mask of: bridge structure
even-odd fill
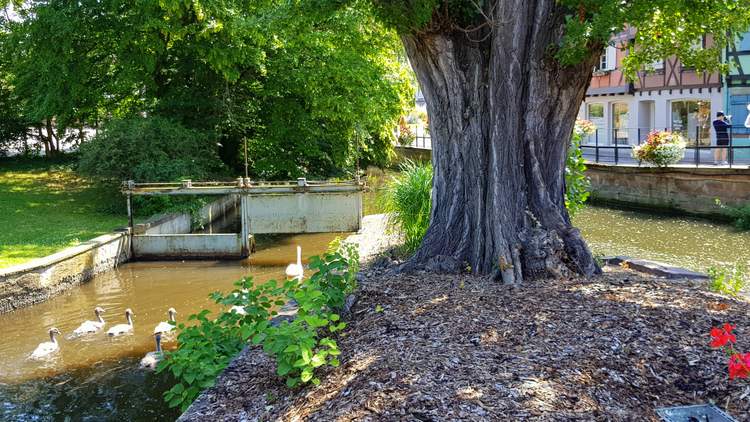
[[[360,229],[362,217],[362,200],[363,184],[358,181],[333,182],[329,181],[309,181],[302,177],[294,181],[269,182],[252,180],[248,178],[239,178],[232,182],[199,182],[187,180],[177,183],[137,183],[133,181],[123,181],[122,192],[126,196],[133,257],[138,258],[232,258],[249,256],[253,248],[253,236],[260,234],[281,234],[335,232],[354,232]],[[239,233],[134,233],[133,228],[133,196],[181,196],[185,195],[228,197],[238,199],[229,203],[237,203],[240,226]]]

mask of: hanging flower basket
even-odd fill
[[[684,139],[680,134],[669,131],[653,131],[648,136],[645,142],[639,145],[633,147],[632,156],[638,160],[653,164],[659,167],[666,167],[677,163],[684,158],[686,143]]]

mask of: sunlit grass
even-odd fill
[[[32,161],[0,160],[0,268],[18,264],[56,252],[68,246],[72,246],[125,225],[127,220],[124,216],[114,215],[99,211],[97,194],[84,179],[78,177],[69,165],[51,164],[42,160]]]

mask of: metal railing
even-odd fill
[[[687,145],[684,157],[676,165],[683,166],[688,165],[697,167],[702,166],[750,166],[750,130],[744,127],[733,126],[728,128],[728,145],[718,145],[712,144],[711,133],[713,129],[702,127],[696,127],[693,131],[664,128],[682,134],[687,141]],[[591,162],[598,163],[632,165],[647,165],[632,157],[632,147],[643,143],[653,129],[635,128],[605,130],[597,129],[594,134],[584,137],[581,143],[581,148],[584,158]]]
[[[728,128],[729,144],[725,146],[714,145],[712,140],[713,128],[703,127],[697,127],[692,130],[662,129],[680,133],[687,140],[687,146],[684,158],[676,165],[709,166],[750,166],[750,129],[741,126],[733,126]],[[598,163],[630,165],[648,165],[632,157],[632,147],[644,142],[653,128],[622,128],[608,130],[598,129],[591,136],[585,136],[581,143],[581,148],[584,158],[591,162]],[[430,136],[415,136],[415,140],[407,148],[426,149],[432,149],[432,142]],[[718,151],[727,151],[719,156]],[[725,155],[726,165],[722,162]]]
[[[411,148],[432,150],[432,145],[431,136],[422,134],[424,135],[416,135],[414,141],[404,147]]]

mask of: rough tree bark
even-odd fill
[[[564,173],[566,153],[578,109],[585,94],[598,53],[592,52],[580,65],[563,67],[553,57],[563,35],[564,16],[555,0],[496,0],[492,21],[483,30],[469,31],[435,22],[422,32],[402,36],[403,43],[427,101],[433,145],[432,158],[434,169],[431,224],[420,248],[408,264],[423,265],[435,256],[446,255],[469,264],[473,272],[493,275],[507,283],[518,283],[525,279],[560,277],[576,274],[589,276],[600,271],[579,231],[572,226],[564,204]]]

